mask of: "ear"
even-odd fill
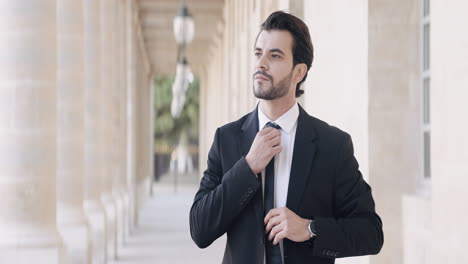
[[[307,65],[304,63],[300,63],[296,65],[294,69],[293,80],[295,83],[299,83],[304,77],[307,71]]]

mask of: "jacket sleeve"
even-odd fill
[[[208,155],[207,169],[205,171],[201,180],[199,189],[195,196],[193,204],[190,211],[190,230],[192,238],[199,248],[205,248],[226,232],[233,221],[241,212],[249,202],[261,185],[259,180],[247,164],[245,157],[241,157],[227,172],[223,174],[221,142],[221,130],[218,128],[215,134],[214,141]]]
[[[364,181],[358,167],[354,154],[352,141],[350,136],[347,133],[338,156],[338,162],[336,170],[334,201],[334,212],[335,217],[315,217],[316,227],[316,236],[313,240],[314,247],[313,254],[317,256],[333,258],[340,257],[359,256],[379,253],[383,245],[384,240],[382,228],[382,221],[375,211],[375,206],[371,191],[371,187]]]

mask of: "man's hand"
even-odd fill
[[[273,242],[274,245],[278,244],[282,239],[286,238],[295,242],[302,242],[310,239],[310,234],[308,228],[309,220],[300,217],[286,207],[276,208],[270,210],[264,219],[264,223],[266,226],[266,234],[270,233],[268,238],[270,240],[274,239]]]
[[[281,132],[277,129],[269,127],[259,131],[256,136],[248,153],[245,158],[249,166],[254,173],[257,174],[264,170],[270,161],[276,154],[280,153],[282,149],[281,142]]]

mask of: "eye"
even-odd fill
[[[279,59],[281,56],[277,54],[272,54],[272,58],[277,59]]]
[[[255,57],[260,57],[261,55],[261,53],[260,52],[256,52],[254,53]]]

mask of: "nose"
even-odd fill
[[[256,68],[257,70],[266,71],[268,70],[268,62],[264,55],[262,55],[258,58],[257,59],[256,64]]]

